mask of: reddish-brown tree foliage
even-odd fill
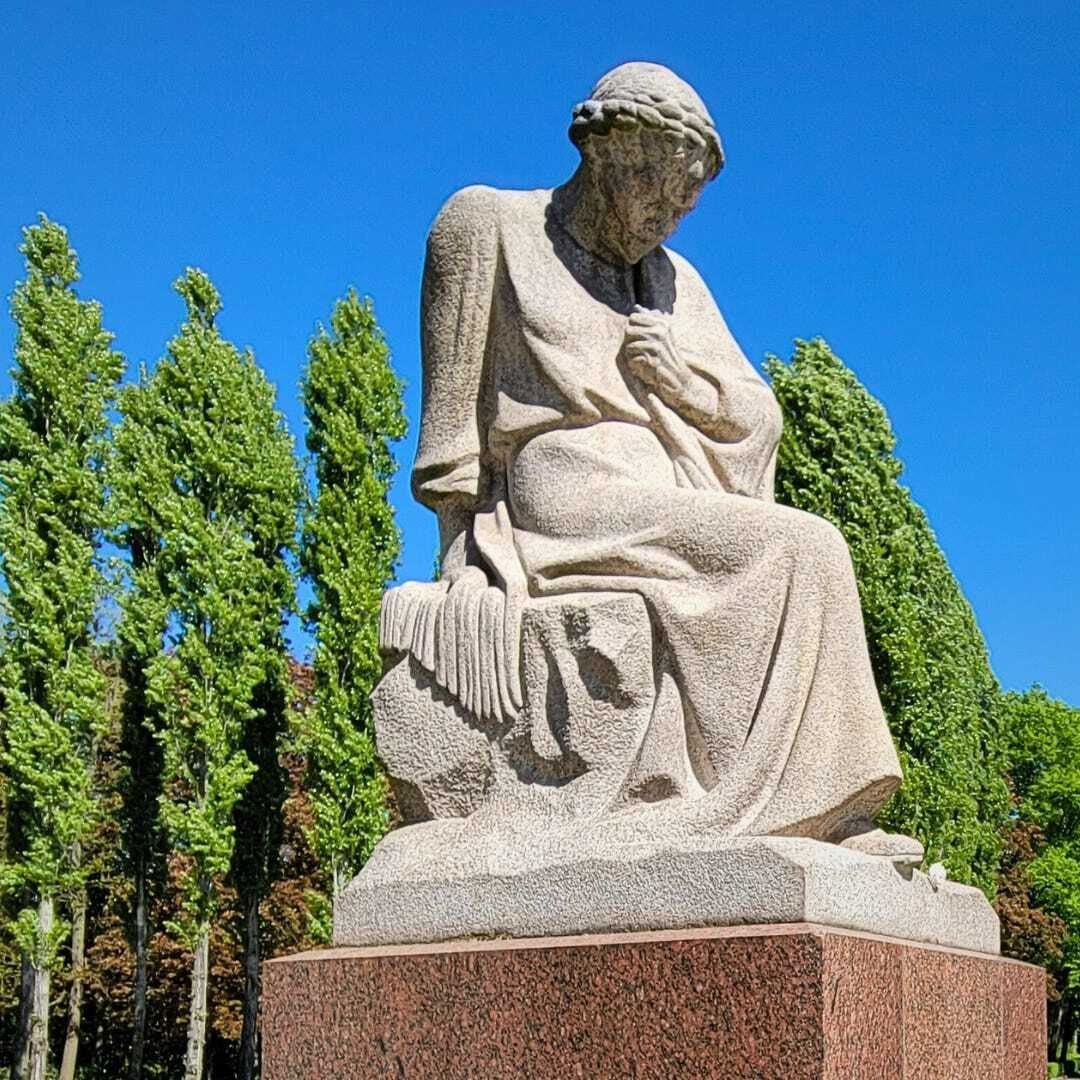
[[[1047,994],[1051,1001],[1059,1000],[1062,992],[1054,973],[1063,957],[1062,948],[1068,932],[1067,926],[1061,918],[1038,907],[1033,900],[1029,868],[1044,842],[1040,827],[1021,819],[1014,823],[1007,834],[994,905],[1001,921],[1001,942],[1003,954],[1012,958],[1045,967],[1047,971]]]

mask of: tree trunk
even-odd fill
[[[243,1021],[239,1054],[234,1067],[240,1080],[255,1080],[259,1073],[260,1042],[258,1029],[261,983],[260,904],[279,870],[278,857],[281,841],[282,808],[286,795],[286,775],[279,758],[280,739],[285,730],[288,702],[283,683],[271,676],[256,688],[252,698],[255,714],[244,730],[243,750],[256,769],[234,810],[235,844],[231,870],[244,920],[244,972]],[[275,632],[265,643],[270,650],[284,649]]]
[[[28,956],[24,954],[21,959],[21,983],[20,1002],[10,1075],[12,1080],[26,1080],[29,1069],[30,1024],[33,989],[34,982],[32,965]]]
[[[48,1039],[50,972],[44,944],[52,933],[54,917],[54,902],[52,897],[43,897],[38,903],[38,939],[42,946],[40,954],[32,960],[33,983],[31,1006],[29,1062],[28,1080],[46,1080],[48,1055]]]
[[[135,965],[134,1010],[129,1076],[131,1080],[142,1080],[147,1018],[147,963],[148,917],[146,898],[147,861],[143,852],[136,861],[135,874]]]
[[[1071,997],[1065,997],[1061,1004],[1061,1015],[1059,1037],[1059,1054],[1058,1061],[1063,1075],[1067,1075],[1068,1055],[1073,1033],[1074,1021],[1074,1003]]]
[[[85,969],[85,948],[87,909],[87,896],[84,888],[79,895],[73,916],[71,936],[71,954],[72,976],[69,999],[66,1037],[58,1080],[75,1080],[77,1059],[79,1048]],[[81,845],[76,845],[76,857],[81,859]]]
[[[1053,1062],[1057,1060],[1057,1035],[1060,1024],[1060,1001],[1048,1001],[1047,1044],[1047,1062]]]
[[[184,1080],[202,1080],[204,1063],[207,1022],[207,1006],[209,963],[209,927],[204,927],[200,932],[194,954],[191,989],[191,1000],[184,1070]]]
[[[245,979],[244,1012],[240,1054],[241,1080],[255,1080],[258,1075],[258,1020],[260,993],[259,896],[255,893],[248,898],[247,905],[245,941]]]

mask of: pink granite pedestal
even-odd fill
[[[1042,969],[999,958],[807,924],[780,925],[371,948],[344,948],[305,953],[268,962],[264,967],[263,1080],[341,1080],[372,1077],[411,1078],[704,1078],[771,1080],[1043,1080],[1046,1074],[1045,981]]]

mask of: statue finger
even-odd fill
[[[650,341],[631,342],[626,346],[625,353],[627,360],[633,364],[646,364],[650,367],[657,367],[660,363],[659,351]]]
[[[657,380],[662,388],[673,392],[678,390],[681,384],[680,380],[670,371],[662,367],[657,367],[654,372]]]
[[[628,342],[639,342],[658,343],[663,338],[657,328],[638,326],[628,326],[623,339]]]

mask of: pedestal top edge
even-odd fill
[[[575,948],[599,948],[616,946],[730,939],[809,936],[821,938],[836,937],[852,938],[921,950],[946,953],[967,958],[993,961],[1020,967],[1035,967],[1024,962],[994,954],[881,935],[818,923],[799,922],[795,923],[757,924],[584,934],[572,936],[471,938],[425,943],[367,946],[335,946],[291,954],[266,961],[267,965],[342,960],[371,960],[394,957],[414,957],[446,954]]]

